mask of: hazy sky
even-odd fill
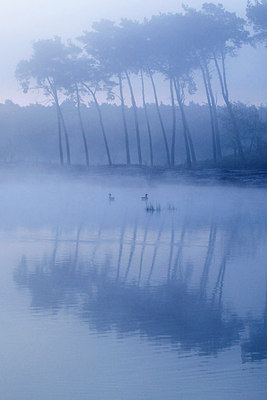
[[[181,10],[182,3],[198,8],[204,2],[200,0],[89,0],[1,0],[0,28],[1,48],[1,55],[0,74],[1,78],[0,91],[0,103],[7,98],[20,104],[24,104],[30,101],[39,101],[38,95],[27,96],[22,94],[14,77],[14,72],[17,64],[21,59],[30,57],[32,43],[41,38],[51,38],[55,35],[59,35],[65,39],[78,37],[84,30],[89,30],[92,22],[104,18],[115,20],[125,17],[136,19],[142,19],[161,12],[173,12]],[[264,74],[267,69],[266,53],[262,51],[251,50],[242,51],[240,59],[242,63],[241,74],[236,60],[231,60],[231,69],[234,72],[238,70],[238,74],[231,73],[231,82],[234,86],[233,93],[235,99],[239,98],[247,102],[255,103],[266,102],[266,90],[260,81],[259,76],[264,80]],[[240,15],[244,15],[247,0],[223,0],[221,1],[227,9],[236,12]]]

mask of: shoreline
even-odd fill
[[[142,178],[146,180],[157,182],[163,180],[167,183],[216,184],[234,184],[244,186],[248,186],[267,187],[267,169],[247,169],[215,168],[199,167],[192,169],[187,169],[181,166],[172,167],[156,166],[152,167],[136,165],[125,165],[119,164],[110,166],[108,165],[95,165],[88,167],[80,165],[62,166],[52,163],[28,162],[2,162],[0,165],[0,176],[2,180],[5,177],[9,178],[24,177],[33,177],[36,175],[42,175],[58,177],[79,178],[109,178],[118,178],[122,179],[127,178]]]

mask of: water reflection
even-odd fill
[[[252,319],[248,321],[249,334],[247,339],[243,341],[242,346],[242,358],[243,362],[250,361],[257,361],[267,359],[267,290],[266,291],[266,298],[264,311],[263,315],[261,319]],[[267,289],[267,284],[265,288]]]
[[[57,226],[49,252],[38,261],[24,255],[14,274],[14,279],[18,286],[27,289],[31,296],[31,307],[36,312],[50,311],[56,313],[62,309],[68,309],[89,326],[90,331],[101,333],[116,331],[120,336],[129,335],[139,335],[160,344],[169,343],[180,351],[196,350],[200,355],[212,355],[241,342],[243,361],[266,358],[266,310],[264,322],[249,320],[239,315],[233,308],[224,305],[223,296],[228,265],[238,252],[238,246],[247,247],[251,253],[258,242],[248,231],[252,226],[244,224],[243,219],[236,217],[227,225],[219,221],[216,213],[207,226],[194,225],[188,216],[178,222],[173,216],[156,219],[122,219],[120,229],[112,229],[104,224],[96,230],[81,224],[72,232],[64,230],[62,226]],[[245,335],[249,327],[250,332],[246,340]]]

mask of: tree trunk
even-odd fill
[[[149,120],[148,115],[146,103],[145,96],[144,79],[143,75],[143,71],[141,69],[141,76],[142,90],[142,94],[143,106],[145,114],[146,123],[147,127],[149,141],[150,157],[150,165],[153,166],[153,155],[152,138],[151,129]]]
[[[214,52],[214,60],[216,69],[218,74],[219,80],[221,86],[223,98],[227,107],[230,117],[234,131],[235,140],[237,145],[239,154],[241,161],[241,162],[245,167],[246,163],[246,160],[244,155],[243,148],[240,136],[240,133],[232,107],[232,105],[229,99],[228,89],[226,79],[226,73],[224,60],[224,56],[222,53],[222,67],[223,71],[222,73],[216,56]]]
[[[47,78],[47,80],[49,84],[51,92],[50,92],[55,101],[57,116],[58,132],[59,150],[60,160],[60,164],[63,165],[64,163],[63,151],[62,140],[61,121],[60,115],[60,111],[58,101],[57,91],[55,85],[53,85],[53,84],[49,78]]]
[[[67,158],[67,164],[70,165],[71,165],[70,150],[69,140],[68,133],[65,122],[62,111],[59,104],[58,105],[59,113],[62,123],[62,125],[64,133],[66,146]]]
[[[157,94],[155,85],[154,81],[153,76],[150,70],[149,69],[149,74],[151,81],[154,95],[157,112],[159,119],[163,136],[163,138],[165,146],[167,162],[168,165],[170,165],[170,155],[168,143],[167,139],[166,132],[163,122],[162,117],[160,111]]]
[[[122,79],[121,74],[118,75],[119,81],[120,94],[121,106],[122,117],[124,130],[125,139],[126,157],[126,161],[127,165],[130,165],[131,163],[129,145],[129,139],[127,126],[125,112],[125,107],[123,93]]]
[[[100,107],[95,94],[93,90],[87,85],[84,82],[83,85],[89,92],[92,96],[94,100],[98,114],[101,128],[103,136],[106,152],[108,160],[108,163],[111,167],[112,163],[109,148],[108,142],[107,140],[106,133],[103,121],[103,119]]]
[[[171,154],[171,165],[174,166],[175,164],[175,151],[176,133],[176,110],[174,98],[173,85],[173,80],[171,77],[170,82],[170,90],[171,94],[172,112],[173,116],[172,133]]]
[[[103,119],[101,111],[99,104],[95,95],[92,90],[92,93],[96,106],[99,117],[99,119],[103,136],[106,152],[108,160],[108,163],[111,167],[112,163],[112,162],[110,154],[109,146],[107,140],[106,133],[103,121]]]
[[[212,108],[213,113],[214,125],[215,135],[216,145],[217,157],[220,161],[222,158],[222,153],[220,139],[219,125],[218,120],[217,111],[217,107],[215,99],[212,88],[210,74],[207,63],[208,62],[204,61],[204,68],[206,72],[206,76],[208,88],[209,90]]]
[[[135,125],[136,133],[137,147],[138,153],[138,157],[139,165],[142,165],[142,156],[140,138],[140,134],[138,118],[137,108],[135,99],[132,86],[128,72],[126,70],[126,76],[130,91],[132,106],[133,106]]]
[[[200,67],[202,74],[204,84],[208,103],[210,118],[211,127],[212,139],[212,147],[213,159],[215,166],[217,163],[217,154],[216,143],[215,134],[214,119],[213,112],[210,95],[207,81],[206,74],[206,73],[202,64],[200,60]]]
[[[57,117],[58,131],[58,135],[59,147],[60,163],[62,166],[64,163],[63,156],[62,139],[61,124],[59,111],[57,105],[56,106]]]
[[[183,125],[183,129],[185,145],[186,153],[187,165],[190,169],[192,165],[189,142],[188,137],[188,133],[186,121],[184,111],[182,102],[180,94],[180,92],[177,86],[176,81],[174,81],[174,85],[177,99],[178,104],[180,108],[182,119]]]
[[[190,131],[186,116],[184,108],[184,103],[181,96],[180,91],[180,86],[178,81],[177,83],[177,87],[179,92],[179,96],[181,100],[180,107],[182,112],[184,116],[184,121],[186,126],[188,139],[191,155],[192,163],[196,164],[196,156],[194,147]]]
[[[80,105],[80,97],[78,87],[76,84],[76,92],[77,104],[77,108],[80,125],[81,131],[84,147],[85,154],[86,160],[86,164],[88,168],[89,166],[89,155],[87,142],[85,132],[83,123],[81,114]]]

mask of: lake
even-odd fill
[[[4,400],[153,400],[266,399],[267,393],[267,263],[267,188],[225,183],[169,179],[152,179],[141,176],[81,176],[43,173],[37,174],[1,175],[0,190],[1,205],[0,214],[1,253],[0,308],[1,323],[0,334],[0,386]],[[109,201],[108,193],[115,197],[114,201]],[[148,193],[148,202],[140,199]]]

